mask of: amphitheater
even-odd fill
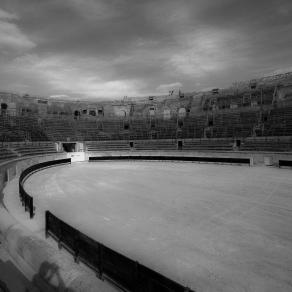
[[[243,82],[240,88],[214,89],[210,91],[163,96],[94,102],[90,101],[62,100],[0,92],[0,202],[0,291],[81,291],[292,291],[292,200],[291,195],[292,179],[292,72]],[[15,278],[11,280],[13,270]]]

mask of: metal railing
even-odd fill
[[[73,254],[76,262],[80,260],[96,271],[98,277],[103,278],[103,277],[107,278],[125,291],[142,292],[155,292],[159,291],[164,292],[194,292],[193,290],[189,289],[153,270],[109,248],[101,243],[94,240],[69,225],[58,218],[50,212],[46,210],[46,236],[52,235],[58,242],[59,248],[63,247]]]

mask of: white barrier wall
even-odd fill
[[[67,153],[67,158],[71,158],[71,162],[78,162],[85,161],[85,152],[69,152],[71,153]]]

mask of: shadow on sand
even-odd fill
[[[58,266],[56,264],[45,261],[42,263],[37,274],[34,275],[31,282],[26,279],[26,278],[12,262],[8,260],[9,261],[3,262],[0,258],[0,292],[57,292],[74,292],[74,290],[66,287],[64,282],[60,275]]]
[[[43,287],[47,289],[46,291],[70,292],[74,292],[74,290],[66,287],[64,282],[60,275],[59,271],[59,267],[56,264],[45,261],[40,266],[38,274],[37,274],[33,277],[32,282],[33,286],[39,287]]]

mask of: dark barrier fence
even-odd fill
[[[170,161],[183,161],[202,162],[223,163],[242,164],[246,164],[250,165],[251,163],[251,159],[249,158],[242,158],[220,157],[197,157],[191,156],[193,157],[175,156],[154,156],[150,155],[136,156],[124,155],[126,156],[104,156],[106,157],[101,156],[89,157],[89,161],[115,160],[143,160]]]
[[[279,167],[283,166],[292,167],[292,160],[279,160]]]
[[[75,229],[56,217],[50,212],[46,210],[46,236],[50,235],[58,241],[60,249],[63,245],[67,250],[73,254],[76,262],[80,260],[95,270],[100,278],[106,276],[122,289],[126,289],[127,291],[144,292],[155,292],[159,291],[164,292],[192,292],[194,291],[179,284],[127,257],[119,253],[90,238],[76,229]]]
[[[33,165],[33,166],[29,167],[22,172],[19,178],[19,194],[22,204],[25,208],[25,211],[28,211],[30,215],[30,218],[33,218],[35,209],[33,203],[33,197],[30,196],[25,190],[23,186],[25,181],[27,177],[36,171],[48,167],[67,163],[71,163],[71,159],[61,159],[57,160],[49,161]]]

